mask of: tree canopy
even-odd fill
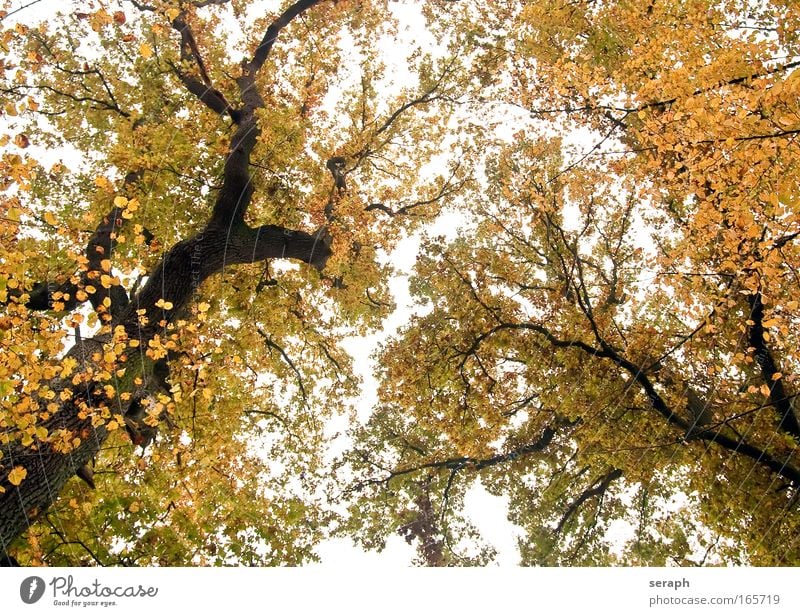
[[[398,533],[417,549],[419,565],[487,564],[496,554],[465,510],[465,498],[479,485],[506,505],[525,565],[800,565],[800,413],[798,409],[800,221],[800,5],[784,0],[750,3],[704,0],[511,1],[246,0],[85,0],[42,19],[33,2],[3,7],[0,68],[3,119],[0,218],[0,553],[25,565],[298,564],[313,561],[320,541],[340,536],[377,550]],[[357,335],[381,340],[372,354],[378,393],[370,397],[346,343]],[[411,237],[420,243],[412,273],[400,270],[398,249]],[[407,280],[412,306],[398,315],[392,284]]]

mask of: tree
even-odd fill
[[[480,44],[472,63],[484,78],[481,96],[487,107],[519,115],[518,131],[504,143],[483,148],[487,184],[476,197],[470,231],[452,239],[429,237],[411,285],[419,303],[428,307],[382,349],[380,409],[356,435],[356,446],[340,463],[359,477],[349,530],[368,546],[381,545],[388,528],[404,529],[420,516],[436,520],[436,537],[448,562],[485,562],[492,546],[476,547],[470,519],[463,514],[464,497],[478,483],[508,503],[510,520],[519,527],[522,562],[529,564],[799,564],[800,413],[796,407],[798,356],[798,88],[797,5],[769,2],[757,11],[727,2],[496,2],[477,19],[467,10],[452,15],[453,28],[467,30]],[[575,131],[586,137],[575,147]]]
[[[266,17],[237,1],[103,3],[41,26],[17,23],[3,33],[5,111],[12,129],[6,142],[0,271],[2,427],[0,530],[3,550],[24,564],[297,563],[311,560],[318,540],[339,532],[375,549],[397,533],[417,548],[421,565],[485,564],[495,556],[464,507],[468,494],[478,485],[506,501],[524,564],[798,564],[800,549],[800,413],[796,410],[798,223],[800,8],[779,0],[753,7],[709,0],[678,2],[425,2],[419,10],[432,40],[404,48],[391,3],[349,0],[285,2]],[[366,419],[353,411],[360,385],[342,339],[378,330],[393,308],[391,250],[408,234],[421,233],[421,248],[409,286],[416,303],[408,321],[377,350],[378,401]],[[382,38],[407,52],[409,72],[391,84]],[[446,208],[460,212],[460,226],[443,237],[425,226]],[[350,423],[344,444],[330,434],[337,415]],[[214,32],[242,33],[228,42]]]
[[[457,61],[408,50],[420,76],[378,99],[381,69],[375,34],[391,34],[392,17],[384,3],[297,1],[260,16],[242,1],[91,3],[37,26],[20,21],[4,30],[3,90],[6,114],[16,134],[2,158],[5,175],[2,223],[2,448],[0,494],[0,544],[4,553],[22,533],[13,550],[20,562],[57,564],[296,563],[305,561],[333,514],[314,492],[321,489],[326,419],[341,412],[356,386],[349,359],[337,344],[344,335],[376,325],[392,306],[385,285],[391,267],[379,259],[402,235],[436,214],[441,200],[464,184],[463,172],[455,167],[440,176],[419,171],[439,151],[434,141],[441,128],[429,118],[449,115],[460,70]],[[246,59],[238,61],[239,51],[215,30],[242,31]],[[65,159],[48,165],[21,151],[30,146]]]

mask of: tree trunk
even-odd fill
[[[28,448],[15,441],[4,449],[4,474],[0,479],[0,484],[6,491],[0,495],[0,554],[54,502],[66,482],[96,455],[109,434],[106,424],[113,414],[125,415],[133,401],[151,386],[153,379],[143,371],[154,362],[144,354],[149,342],[188,304],[196,288],[208,277],[228,266],[271,258],[293,258],[322,269],[330,253],[324,228],[314,234],[269,226],[252,229],[242,223],[231,231],[212,224],[193,237],[177,243],[150,273],[147,283],[112,322],[112,329],[121,325],[130,339],[139,340],[139,347],[127,349],[124,360],[118,360],[115,368],[125,370],[119,390],[111,400],[103,393],[102,384],[90,378],[75,387],[72,380],[53,379],[48,385],[60,407],[47,421],[41,423],[51,435],[58,430],[66,430],[71,438],[80,438],[80,444],[68,453],[59,453],[50,443],[36,442]],[[78,341],[66,355],[76,360],[79,374],[95,374],[103,370],[92,357],[103,356],[105,345],[111,341],[111,333],[105,333],[96,337]],[[12,485],[6,474],[16,466],[23,466],[28,474],[19,486]],[[65,401],[60,401],[60,393],[68,386],[74,394]],[[155,306],[159,299],[173,303],[169,311]],[[106,408],[104,422],[92,421]],[[118,395],[125,392],[133,394],[123,402]],[[144,324],[138,311],[142,309],[147,320]],[[138,376],[142,384],[134,385]]]

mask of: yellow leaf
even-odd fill
[[[114,199],[114,205],[117,207],[123,207],[128,204],[128,200],[126,197],[122,196],[116,196]]]
[[[170,21],[173,21],[180,13],[179,9],[171,8],[165,11],[165,13],[167,17]]]
[[[151,46],[146,43],[142,43],[139,48],[140,55],[146,59],[150,58],[153,54],[153,50]]]
[[[760,385],[760,390],[763,395],[768,397],[770,394],[770,389],[768,385],[764,384]]]
[[[140,510],[140,506],[138,502],[132,502],[128,508],[128,511],[132,513],[136,513]]]
[[[22,481],[26,478],[27,474],[27,469],[21,466],[17,466],[9,472],[8,477],[9,482],[13,485],[18,486],[20,485]]]
[[[51,211],[46,211],[43,216],[46,223],[52,226],[56,226],[57,224],[57,220]]]

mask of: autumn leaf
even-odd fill
[[[8,474],[7,478],[10,483],[15,486],[18,486],[24,481],[28,474],[27,469],[21,466],[15,466]]]

